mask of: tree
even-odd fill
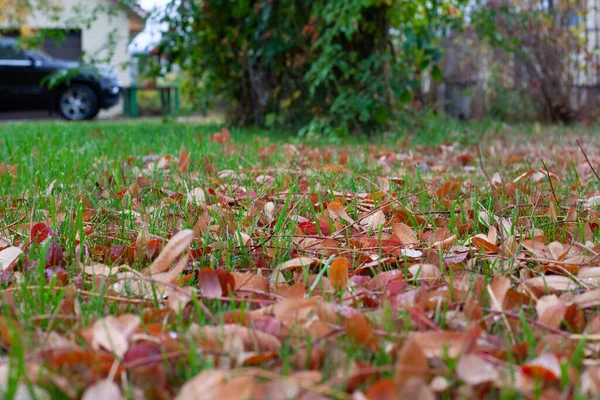
[[[370,132],[382,130],[397,116],[400,105],[409,101],[412,93],[419,86],[421,74],[433,66],[433,76],[439,76],[439,70],[435,65],[441,56],[439,41],[446,31],[461,22],[460,9],[465,6],[465,0],[239,0],[171,0],[162,20],[168,28],[158,49],[158,54],[184,69],[189,75],[189,89],[196,96],[212,99],[225,99],[230,105],[228,117],[231,121],[244,124],[303,126],[305,132]]]

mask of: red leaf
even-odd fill
[[[36,224],[32,227],[31,234],[31,240],[38,244],[43,242],[50,236],[57,236],[57,233],[53,231],[44,223],[41,222]]]
[[[46,267],[53,266],[57,266],[62,264],[64,257],[64,252],[61,246],[52,240],[49,245],[46,255]]]
[[[561,376],[561,367],[558,358],[552,353],[545,353],[522,366],[522,372],[529,376],[540,379],[546,382],[559,380]]]

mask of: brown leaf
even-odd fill
[[[536,305],[536,309],[539,321],[552,328],[557,329],[560,325],[566,313],[566,304],[555,295],[547,295],[539,298]]]
[[[471,238],[471,243],[472,245],[480,250],[483,250],[489,253],[496,254],[501,252],[501,248],[492,243],[485,239],[476,236],[476,237]]]
[[[413,340],[421,349],[427,358],[440,357],[447,355],[451,357],[457,357],[465,346],[465,334],[461,332],[445,331],[427,331],[425,332],[412,332],[409,336],[409,340]]]
[[[254,273],[249,272],[243,273],[233,271],[229,273],[233,276],[235,285],[234,286],[236,290],[243,289],[259,291],[265,292],[269,290],[269,283],[267,279]]]
[[[225,382],[227,372],[223,370],[207,370],[202,372],[184,384],[177,395],[176,400],[214,400],[217,391]]]
[[[193,205],[198,206],[202,206],[203,204],[206,200],[206,196],[204,190],[198,187],[189,191],[186,197],[187,203]]]
[[[441,278],[441,273],[439,267],[435,265],[431,264],[414,264],[408,268],[409,272],[418,280],[435,280]]]
[[[488,292],[490,296],[491,300],[491,304],[492,308],[498,311],[502,311],[504,306],[504,302],[508,291],[510,289],[511,283],[510,279],[502,275],[498,275],[493,278],[492,283],[488,287]]]
[[[462,356],[456,366],[456,371],[459,378],[469,385],[478,385],[482,383],[493,381],[499,378],[498,372],[493,365],[485,361],[477,355],[470,353],[472,354],[466,354]]]
[[[348,271],[348,260],[344,257],[338,257],[331,262],[330,267],[330,279],[334,288],[339,291],[345,288],[347,284],[349,276]]]
[[[381,379],[371,386],[366,390],[365,395],[368,400],[396,400],[400,398],[399,396],[398,389],[394,380],[389,378]]]
[[[210,268],[203,268],[198,271],[197,279],[198,277],[198,285],[199,289],[203,296],[210,298],[218,298],[223,295],[222,288],[219,278],[216,272]]]
[[[139,316],[131,314],[126,314],[118,317],[109,316],[96,321],[91,328],[91,333],[92,337],[91,346],[97,350],[101,348],[109,351],[115,354],[118,358],[122,358],[129,346],[129,340],[140,324],[140,320]]]
[[[201,327],[196,324],[192,324],[187,332],[194,338],[198,340],[222,343],[235,336],[241,339],[246,351],[278,351],[281,347],[281,342],[274,336],[261,331],[253,330],[244,326],[233,324],[226,324],[219,326],[207,326]]]
[[[543,276],[531,278],[525,281],[524,284],[532,288],[535,288],[539,290],[543,293],[547,292],[547,290],[562,291],[567,291],[575,289],[580,286],[570,278],[566,276],[554,275],[545,275]]]
[[[402,245],[408,246],[411,245],[415,245],[419,243],[418,239],[412,228],[407,225],[403,223],[394,223],[393,226],[393,232],[399,239]]]
[[[360,223],[365,230],[379,231],[384,224],[386,220],[385,215],[382,210],[378,210],[378,211],[362,219]]]
[[[369,321],[366,316],[360,313],[356,313],[346,320],[345,327],[349,338],[360,345],[372,347],[378,349],[379,347],[373,332]]]
[[[395,365],[395,379],[398,387],[402,387],[406,381],[412,378],[420,378],[425,379],[428,377],[429,369],[429,363],[427,358],[420,346],[416,341],[409,338],[404,344],[398,354]]]
[[[120,390],[117,384],[116,384],[111,380],[102,380],[90,386],[84,393],[81,399],[84,400],[102,400],[111,399],[118,400],[123,398]]]
[[[333,218],[335,219],[340,218],[346,221],[351,224],[355,222],[354,221],[353,219],[349,217],[341,203],[340,203],[336,201],[332,201],[327,204],[327,209],[332,217]]]
[[[433,400],[436,399],[435,395],[432,390],[429,386],[423,379],[417,378],[410,378],[405,384],[402,388],[401,393],[399,397],[403,399]]]
[[[186,147],[182,146],[179,153],[178,166],[178,171],[182,173],[187,172],[189,166],[190,160],[190,154],[186,152],[185,148]]]
[[[194,234],[192,230],[184,230],[179,232],[174,236],[169,241],[157,258],[145,271],[146,271],[153,275],[160,272],[164,272],[168,270],[173,262],[186,250],[191,243],[194,237]]]
[[[317,263],[318,261],[317,259],[308,257],[299,257],[287,261],[276,266],[274,270],[271,275],[271,281],[274,283],[281,283],[285,282],[282,272],[301,268],[305,267],[309,267]]]

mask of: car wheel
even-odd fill
[[[59,95],[58,100],[58,110],[62,117],[68,120],[75,121],[93,119],[97,114],[99,110],[97,95],[89,86],[81,84],[74,84],[64,89]]]

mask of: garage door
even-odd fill
[[[42,48],[46,53],[55,58],[66,60],[77,60],[80,58],[82,51],[81,31],[77,30],[69,30],[64,32],[64,36],[61,34],[57,35],[51,35],[45,39]],[[56,38],[51,37],[56,36]]]

